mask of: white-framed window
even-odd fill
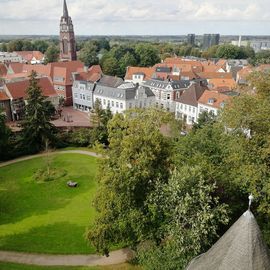
[[[80,98],[82,101],[83,97],[82,94],[80,94]]]
[[[119,108],[119,104],[120,103],[116,102],[116,108]]]
[[[77,98],[78,98],[78,93],[74,93],[74,97]]]
[[[114,106],[114,101],[111,102],[112,106],[113,108]]]
[[[91,97],[89,96],[87,96],[87,101],[90,101],[91,99]]]
[[[120,103],[120,108],[123,109],[123,103]]]

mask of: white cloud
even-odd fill
[[[270,0],[257,0],[255,5],[253,0],[228,0],[224,1],[218,0],[180,0],[176,1],[150,0],[101,0],[97,1],[81,0],[70,0],[68,4],[71,16],[75,19],[93,21],[124,21],[141,20],[145,21],[188,20],[270,20],[269,8],[270,4]],[[28,0],[12,0],[6,1],[0,0],[1,9],[0,16],[2,19],[19,20],[53,20],[59,17],[62,11],[62,1],[48,0],[44,1]]]
[[[92,24],[106,25],[106,24],[119,22],[119,26],[125,28],[127,24],[135,24],[141,22],[151,25],[152,22],[158,22],[159,28],[162,29],[162,23],[166,22],[170,23],[174,22],[178,24],[187,23],[215,21],[226,22],[236,21],[249,23],[261,21],[270,22],[270,11],[269,13],[270,0],[176,0],[172,1],[156,0],[100,0],[96,1],[82,0],[67,0],[70,14],[74,22],[76,22],[75,28],[79,25],[89,26],[89,30]],[[46,21],[48,25],[56,25],[59,21],[62,11],[63,0],[47,0],[43,1],[31,0],[0,0],[0,32],[6,32],[9,27],[14,27],[15,22],[19,22],[30,27],[30,23],[37,28],[38,22]]]

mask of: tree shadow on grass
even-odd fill
[[[32,229],[25,233],[15,234],[0,238],[0,250],[14,251],[34,253],[61,254],[95,254],[95,249],[91,246],[89,244],[85,238],[85,232],[86,228],[82,226],[78,226],[67,222],[61,222],[50,225],[38,227]]]

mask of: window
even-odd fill
[[[85,95],[83,93],[83,100],[85,100]]]
[[[189,106],[189,112],[191,112],[191,106]]]
[[[80,98],[82,101],[82,94],[80,94]]]
[[[180,109],[183,109],[183,104],[181,104],[180,107]]]
[[[186,111],[187,110],[187,106],[186,104],[184,110]]]
[[[77,98],[78,98],[78,93],[74,93],[74,97]]]
[[[106,101],[107,100],[103,99],[103,104],[106,105]]]
[[[119,104],[120,103],[116,102],[116,108],[119,108]]]
[[[129,108],[132,108],[132,103],[129,103]]]
[[[120,103],[120,108],[123,109],[123,103]]]
[[[167,100],[170,100],[170,94],[167,94]]]
[[[108,100],[107,105],[108,106],[110,107],[110,100]]]
[[[193,113],[195,113],[195,107],[193,107]]]
[[[112,101],[112,107],[114,107],[114,101]]]
[[[91,97],[89,96],[87,96],[87,101],[90,101],[91,99]]]

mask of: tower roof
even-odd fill
[[[64,17],[68,18],[69,14],[68,15],[68,10],[66,2],[66,0],[64,0],[63,7],[63,17]]]
[[[261,232],[254,216],[250,210],[249,210],[244,213],[222,237],[214,245],[210,250],[194,259],[187,268],[186,270],[262,270],[270,269],[270,255],[268,247],[263,240]]]

